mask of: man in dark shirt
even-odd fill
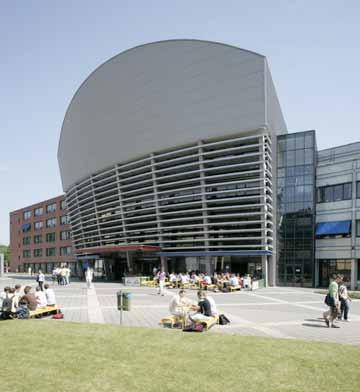
[[[26,286],[24,289],[24,293],[25,295],[20,299],[19,303],[23,305],[27,305],[28,309],[32,311],[32,310],[36,310],[37,305],[37,301],[35,296],[32,292],[31,294],[31,288],[30,286]]]
[[[198,321],[205,320],[211,317],[211,305],[204,292],[200,290],[199,290],[197,294],[198,296],[198,301],[199,301],[197,306],[194,306],[194,310],[197,310],[197,313],[193,314],[194,315],[189,316],[190,320],[194,322]]]

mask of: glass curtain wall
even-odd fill
[[[279,285],[313,287],[315,262],[314,264],[314,256],[315,198],[316,143],[315,131],[307,131],[298,133],[278,136],[277,193],[277,206],[278,254],[277,273]]]

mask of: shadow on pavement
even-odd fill
[[[302,326],[310,327],[319,328],[324,328],[328,329],[328,328],[325,324],[321,325],[323,324],[314,324],[306,323],[302,323]]]

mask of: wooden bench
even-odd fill
[[[218,316],[214,316],[206,320],[199,320],[194,323],[197,324],[201,324],[205,327],[205,331],[207,331],[212,327],[217,324],[218,324],[219,320],[219,318]]]
[[[31,311],[30,310],[29,317],[29,318],[33,318],[47,316],[47,315],[56,314],[60,312],[60,309],[57,304],[53,306],[48,306],[40,308],[35,309],[37,310]]]
[[[174,328],[174,325],[180,323],[182,323],[182,319],[180,316],[170,315],[161,319],[159,324],[165,327]]]
[[[229,285],[231,286],[228,286],[230,292],[239,290],[239,291],[241,290],[241,286],[239,285],[233,286]]]

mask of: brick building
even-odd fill
[[[51,273],[52,269],[64,263],[69,265],[74,275],[77,275],[76,259],[73,253],[71,234],[71,230],[64,196],[63,195],[11,212],[10,213],[10,242],[11,252],[10,265],[12,270],[21,272],[27,271],[30,266],[34,272],[41,269],[46,273]]]

